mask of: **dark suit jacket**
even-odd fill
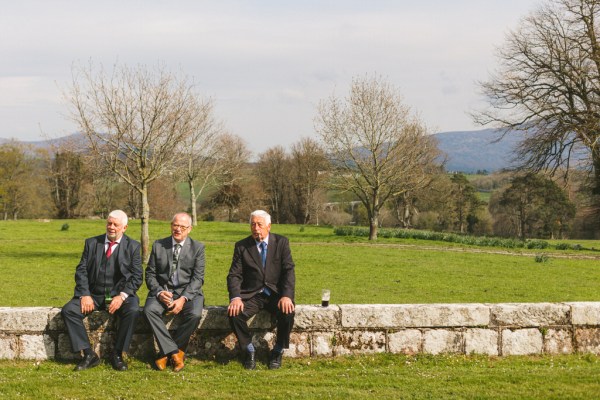
[[[143,282],[143,273],[140,250],[140,243],[132,239],[125,235],[123,235],[120,242],[111,258],[116,256],[115,265],[115,275],[118,279],[112,290],[111,295],[116,297],[121,291],[133,297]],[[102,258],[105,251],[105,242],[106,234],[86,239],[82,256],[75,273],[75,280],[76,284],[74,292],[74,297],[88,296],[92,294],[92,289],[96,284],[101,266]]]
[[[266,286],[281,297],[289,297],[294,301],[295,287],[295,270],[288,239],[280,235],[269,233],[266,266],[263,271],[261,256],[257,248],[254,238],[250,236],[240,241],[235,244],[232,262],[227,279],[229,298],[241,297],[244,301],[251,298]]]
[[[202,287],[204,282],[205,258],[205,248],[203,244],[197,241],[187,237],[179,253],[178,268],[178,285],[173,291],[179,296],[185,296],[189,301],[198,296],[203,297]],[[146,284],[149,290],[149,296],[156,296],[161,291],[165,289],[169,279],[169,272],[171,267],[173,256],[173,238],[170,236],[154,242],[152,250],[145,274]]]

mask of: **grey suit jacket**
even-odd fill
[[[247,300],[257,294],[266,286],[273,292],[280,296],[290,297],[294,301],[295,289],[295,265],[292,257],[288,239],[280,235],[269,233],[269,240],[267,254],[266,265],[263,270],[261,257],[254,239],[251,235],[235,244],[232,262],[227,279],[228,290],[230,299],[237,297]]]
[[[116,256],[115,265],[115,276],[117,280],[110,295],[115,296],[122,292],[126,293],[131,296],[135,295],[142,283],[143,279],[143,274],[140,250],[140,243],[132,239],[125,235],[123,235],[112,257]],[[79,263],[76,268],[75,277],[76,286],[74,292],[74,297],[89,296],[96,283],[101,266],[102,258],[105,252],[105,241],[106,235],[105,234],[86,239],[83,252]]]
[[[204,281],[205,259],[205,248],[203,244],[197,241],[187,237],[179,253],[178,268],[178,286],[174,288],[174,292],[179,296],[183,296],[190,300],[198,296],[204,297],[202,289]],[[149,296],[157,296],[160,291],[165,290],[167,284],[169,280],[169,273],[173,258],[173,238],[170,236],[154,242],[148,264],[145,273],[145,278],[146,284],[149,290]]]

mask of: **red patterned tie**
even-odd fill
[[[106,253],[106,257],[107,259],[111,256],[112,252],[113,245],[114,245],[118,242],[114,241],[110,241],[112,242],[109,242],[108,248]]]

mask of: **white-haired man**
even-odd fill
[[[136,293],[142,283],[143,274],[139,243],[124,234],[128,225],[127,215],[122,210],[115,210],[108,215],[106,226],[106,233],[86,240],[80,261],[76,268],[74,297],[62,308],[62,315],[66,325],[74,352],[83,352],[83,358],[76,367],[77,371],[91,368],[100,364],[100,359],[92,347],[83,322],[84,318],[94,310],[107,310],[118,317],[119,321],[116,338],[110,358],[110,363],[115,370],[122,371],[127,370],[127,365],[123,358],[123,353],[128,351],[137,318],[139,314],[139,300]]]
[[[253,370],[256,366],[255,350],[247,323],[248,319],[264,308],[274,314],[277,320],[277,334],[276,343],[270,354],[269,369],[281,368],[283,350],[289,347],[289,340],[294,320],[295,267],[292,257],[288,238],[270,232],[271,219],[267,211],[257,210],[251,213],[250,220],[251,235],[235,244],[232,262],[227,279],[230,302],[228,309],[229,320],[238,340],[241,351],[245,353],[244,368]]]

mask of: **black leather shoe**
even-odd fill
[[[93,352],[90,354],[85,356],[75,368],[75,371],[80,371],[88,369],[95,367],[99,365],[101,361],[97,354]]]
[[[243,365],[244,365],[244,368],[250,370],[254,370],[256,367],[255,352],[247,352],[246,354],[246,358]]]
[[[278,369],[281,367],[282,361],[282,355],[283,353],[272,351],[271,354],[269,364],[269,369]]]
[[[118,371],[126,371],[128,368],[126,363],[120,355],[116,354],[112,354],[110,358],[110,362],[113,368],[114,369]]]

